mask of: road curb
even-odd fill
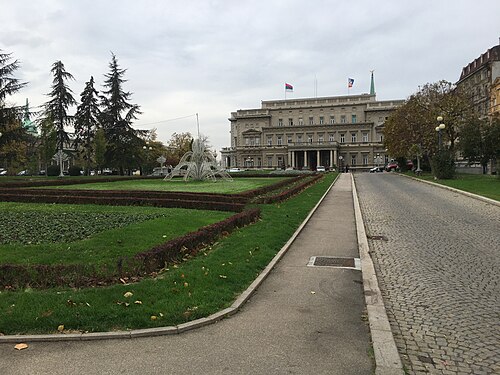
[[[64,341],[85,341],[115,339],[131,339],[139,337],[148,337],[178,334],[194,329],[215,323],[238,312],[244,303],[245,304],[255,291],[262,283],[276,265],[286,253],[290,247],[337,181],[340,176],[339,173],[335,179],[323,195],[291,237],[254,281],[250,285],[233,303],[230,307],[210,315],[207,317],[197,319],[189,322],[174,326],[140,329],[128,331],[104,332],[81,333],[75,334],[62,334],[24,335],[8,335],[0,336],[0,344],[5,343]]]
[[[378,283],[373,263],[369,252],[369,248],[355,184],[354,178],[351,174],[352,185],[352,189],[358,245],[362,271],[363,285],[370,329],[376,364],[375,374],[380,375],[404,375],[402,363],[394,340]]]
[[[411,179],[424,183],[434,186],[438,187],[476,199],[491,204],[495,205],[500,206],[500,202],[483,196],[472,193],[462,190],[451,187],[434,182],[426,180],[421,179],[416,177],[410,176],[400,173],[398,175]]]

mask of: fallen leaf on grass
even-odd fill
[[[58,326],[57,329],[59,332],[63,332],[64,330],[64,324],[63,326],[62,324]]]
[[[18,343],[20,344],[16,344],[14,348],[18,350],[22,350],[28,348],[28,345],[24,343]]]
[[[157,316],[153,315],[149,318],[153,321],[157,320]]]
[[[133,293],[129,292],[126,292],[124,295],[125,298],[129,298],[129,297],[133,296]]]
[[[228,277],[225,275],[219,275],[220,278],[226,279]]]
[[[311,294],[316,294],[316,292],[315,291],[311,291]]]
[[[137,300],[133,303],[137,304],[142,305],[142,301],[138,300]]]

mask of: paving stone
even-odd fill
[[[500,310],[500,278],[498,272],[500,261],[498,254],[500,247],[500,208],[466,196],[391,174],[354,174],[367,235],[384,235],[388,241],[368,240],[370,249],[390,323],[403,364],[410,375],[424,371],[417,356],[432,357],[437,366],[424,369],[432,373],[443,374],[462,372],[466,374],[482,371],[493,375],[500,367],[500,322],[498,314]],[[446,360],[451,366],[444,366],[441,360]]]

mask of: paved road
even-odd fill
[[[409,374],[500,374],[500,208],[462,195],[392,174],[357,174],[355,180],[368,236],[384,236],[387,240],[368,240],[394,336],[404,365]]]
[[[350,175],[343,175],[305,227],[285,256],[239,313],[218,323],[178,335],[137,339],[84,342],[45,343],[33,342],[27,350],[15,351],[13,344],[0,344],[0,375],[29,374],[266,374],[318,374],[361,375],[372,374],[373,368],[369,331],[364,318],[364,299],[361,284],[361,272],[356,270],[306,266],[311,256],[358,257]]]

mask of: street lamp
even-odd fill
[[[446,127],[446,125],[441,121],[443,121],[443,117],[442,116],[438,116],[437,119],[437,121],[439,124],[435,129],[438,134],[438,148],[439,152],[441,148],[441,133]]]
[[[152,147],[150,146],[149,145],[149,141],[146,141],[146,144],[142,147],[143,149],[146,153],[146,162],[148,165],[149,161],[149,152],[152,151]]]

